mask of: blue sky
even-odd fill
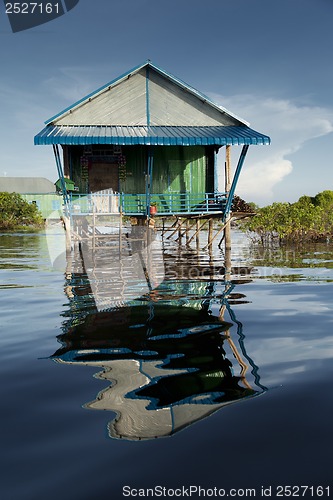
[[[332,61],[333,31],[333,0],[232,0],[169,0],[165,2],[149,0],[80,0],[79,4],[64,16],[36,28],[13,34],[1,2],[0,14],[0,176],[43,176],[56,181],[56,170],[50,146],[33,146],[33,136],[43,128],[44,121],[93,90],[148,59],[208,95],[215,101],[249,122],[253,128],[271,136],[272,145],[268,147],[251,147],[245,163],[237,191],[246,200],[266,204],[276,201],[294,201],[304,194],[313,195],[324,189],[333,189],[332,159],[333,155],[333,66]],[[238,152],[233,148],[233,163],[237,162]]]

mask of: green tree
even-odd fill
[[[328,190],[317,194],[315,197],[303,196],[295,203],[273,203],[272,205],[257,209],[256,214],[253,218],[247,220],[240,225],[242,229],[251,233],[264,244],[268,244],[275,241],[284,242],[294,242],[313,241],[325,239],[332,237],[333,233],[333,191]]]
[[[313,203],[315,206],[319,206],[323,208],[332,209],[333,207],[333,191],[328,190],[324,190],[316,195],[313,199]]]
[[[20,226],[38,226],[43,224],[43,219],[35,204],[30,204],[17,193],[0,192],[0,229],[14,229]]]

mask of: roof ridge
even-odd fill
[[[142,68],[151,68],[158,73],[183,89],[189,92],[221,113],[225,114],[247,126],[251,125],[248,122],[221,106],[212,101],[208,96],[199,91],[194,87],[158,66],[152,63],[153,62],[149,59],[144,63],[137,66],[126,72],[83,97],[46,121],[45,124],[48,125],[59,119],[73,110],[83,105],[90,100],[95,98],[102,93],[117,85],[134,74],[138,73]]]

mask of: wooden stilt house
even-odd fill
[[[158,215],[173,215],[188,216],[192,214],[219,214],[223,219],[229,213],[238,178],[249,146],[270,144],[269,137],[251,129],[245,121],[214,103],[204,95],[155,65],[147,61],[80,100],[46,122],[46,126],[35,138],[35,145],[53,145],[56,162],[66,204],[71,208],[70,197],[67,192],[65,179],[69,178],[75,183],[76,191],[73,195],[76,199],[80,196],[88,197],[99,191],[110,197],[107,210],[135,216],[149,217],[155,205]],[[243,146],[233,179],[226,179],[226,189],[219,193],[217,154],[222,147],[226,152],[226,167],[229,172],[229,148],[234,145]],[[58,146],[62,147],[62,156]]]

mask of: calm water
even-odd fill
[[[329,487],[332,495],[333,396],[333,247],[319,245],[299,251],[261,252],[250,248],[243,236],[233,233],[232,286],[226,299],[223,275],[201,280],[165,281],[150,301],[145,297],[132,306],[105,313],[96,313],[85,274],[80,272],[67,281],[64,269],[55,270],[50,263],[45,234],[0,235],[1,461],[0,498],[4,500],[35,500],[44,499],[83,500],[97,497],[123,499],[123,487],[142,488],[166,487],[172,493],[177,488],[195,486],[204,488],[239,489],[237,499],[245,496],[243,489],[254,488],[258,498],[262,487],[273,487],[271,497],[276,498],[277,485]],[[181,254],[177,257],[181,262],[194,256]],[[309,497],[319,497],[318,491],[308,490]]]

